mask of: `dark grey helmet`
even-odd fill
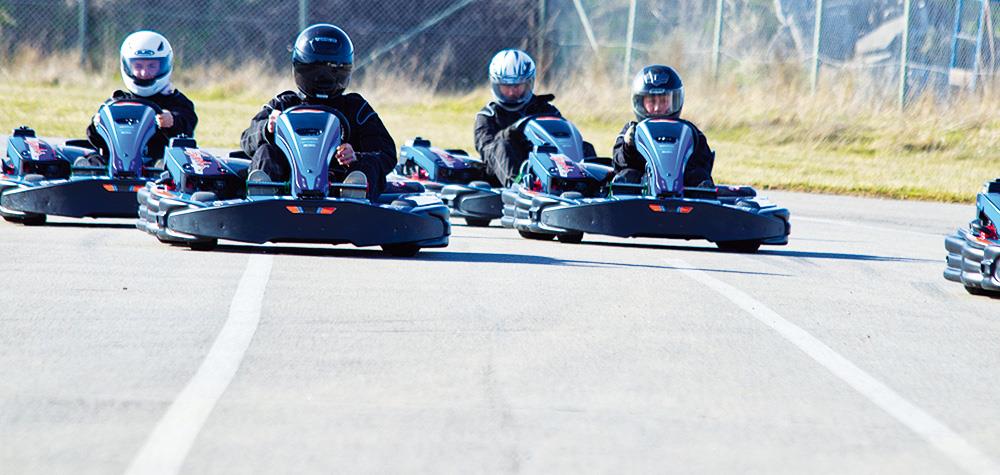
[[[307,96],[323,99],[340,95],[349,84],[353,68],[354,56],[353,44],[347,34],[339,27],[329,24],[316,24],[305,29],[297,36],[292,52],[292,58],[295,80],[300,91]]]
[[[673,68],[662,65],[652,65],[644,68],[634,77],[632,85],[632,95],[633,109],[639,121],[649,118],[666,118],[675,119],[679,117],[684,104],[684,94],[682,81],[679,75]],[[670,105],[665,113],[651,114],[644,105],[644,97],[662,95],[670,97]]]

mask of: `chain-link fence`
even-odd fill
[[[644,64],[659,62],[677,66],[684,75],[713,74],[722,82],[756,82],[777,71],[793,71],[814,89],[849,78],[859,94],[875,99],[908,101],[918,97],[946,98],[958,89],[977,90],[992,82],[998,69],[997,45],[1000,32],[1000,0],[402,0],[360,1],[180,0],[167,3],[137,0],[0,0],[0,51],[9,57],[21,46],[79,52],[82,62],[92,65],[117,54],[118,43],[131,31],[147,28],[163,32],[174,44],[180,61],[187,65],[257,61],[281,71],[287,66],[289,46],[300,27],[316,22],[332,22],[345,28],[355,41],[359,74],[374,70],[453,91],[483,85],[487,61],[498,48],[523,47],[538,58],[544,79],[553,82],[585,70],[623,81]]]

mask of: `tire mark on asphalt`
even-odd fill
[[[663,259],[688,276],[725,297],[759,321],[775,331],[811,358],[925,440],[967,472],[977,474],[1000,474],[1000,467],[990,458],[951,429],[845,358],[800,327],[785,319],[768,307],[748,294],[697,269],[681,259]]]
[[[263,298],[273,261],[273,255],[257,254],[250,257],[231,304],[229,316],[197,372],[179,394],[158,423],[126,471],[127,475],[152,474],[172,475],[179,473],[185,459],[204,424],[222,395],[234,377],[259,324]]]

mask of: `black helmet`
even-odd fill
[[[292,59],[296,84],[301,92],[308,96],[323,99],[341,94],[349,83],[353,67],[354,51],[351,40],[343,30],[331,24],[316,24],[305,29],[297,36],[292,52]]]
[[[633,109],[639,121],[649,118],[665,118],[676,119],[680,114],[684,100],[683,84],[679,75],[673,68],[662,65],[652,65],[644,68],[634,77],[632,85],[632,95]],[[670,96],[670,104],[665,113],[652,114],[648,112],[644,104],[644,96],[662,96]]]

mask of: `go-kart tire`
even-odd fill
[[[405,243],[401,244],[386,244],[381,246],[384,252],[394,257],[413,257],[420,251],[420,247],[415,244],[409,243]]]
[[[984,295],[988,295],[988,292],[981,288],[977,287],[969,286],[964,286],[965,289],[969,294],[979,296]]]
[[[3,219],[8,222],[17,223],[27,226],[37,226],[45,224],[47,219],[47,215],[41,214],[30,214],[25,216],[3,216]]]
[[[199,191],[192,194],[191,199],[195,201],[206,202],[212,202],[218,200],[217,195],[213,192],[203,191]]]
[[[524,238],[534,240],[541,240],[546,241],[554,239],[556,236],[555,234],[541,233],[537,233],[529,231],[518,230],[519,234]]]
[[[201,240],[191,241],[187,243],[190,249],[196,251],[209,251],[214,250],[218,243],[217,239],[207,239]]]
[[[489,227],[491,219],[479,218],[465,218],[466,224],[472,227]]]
[[[557,239],[562,243],[575,244],[582,242],[583,237],[585,233],[571,233],[569,234],[561,234],[557,235]]]
[[[754,253],[758,251],[762,243],[761,241],[753,240],[745,240],[743,241],[724,241],[716,242],[717,246],[721,251],[743,253]]]

